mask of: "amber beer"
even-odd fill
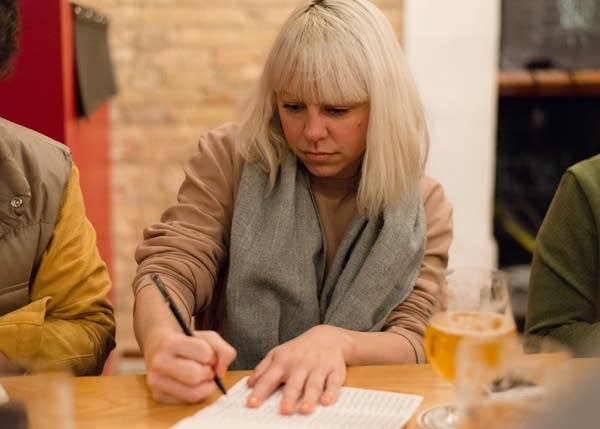
[[[483,339],[482,347],[486,348],[483,354],[486,360],[490,360],[490,364],[498,357],[494,345],[494,339],[516,334],[515,326],[511,318],[503,314],[481,311],[446,311],[435,314],[430,321],[426,330],[425,339],[425,348],[428,360],[434,365],[442,376],[451,382],[455,380],[455,355],[458,342],[465,337],[474,337]]]

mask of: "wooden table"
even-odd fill
[[[157,403],[152,399],[145,385],[145,376],[131,376],[84,377],[75,379],[76,405],[76,417],[78,429],[167,428],[179,420],[194,413],[218,398],[221,393],[216,393],[207,401],[197,405],[181,406],[166,405]],[[451,402],[453,394],[453,385],[443,380],[429,365],[400,365],[396,366],[377,366],[349,368],[346,385],[350,386],[418,394],[424,396],[420,410],[437,403]],[[227,374],[223,381],[228,388],[249,372],[235,371]],[[414,417],[406,428],[414,429],[418,428]]]
[[[167,405],[158,403],[153,400],[146,386],[144,375],[122,375],[116,376],[78,377],[73,379],[75,398],[75,413],[77,429],[96,429],[167,428],[183,418],[194,413],[217,399],[221,393],[216,393],[205,402],[194,405]],[[454,391],[453,385],[445,381],[428,365],[397,365],[395,366],[370,366],[349,368],[346,385],[357,387],[416,394],[424,396],[422,403],[406,427],[410,429],[417,429],[416,418],[421,411],[435,404],[452,402]],[[19,390],[25,390],[27,377],[0,378],[0,382],[10,395],[18,394]],[[227,374],[223,380],[226,386],[230,387],[242,377],[250,373],[246,371],[234,371]],[[593,365],[598,365],[598,359],[575,359],[577,368],[582,371]]]

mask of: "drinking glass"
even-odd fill
[[[455,358],[457,346],[464,338],[473,338],[486,339],[487,343],[481,355],[481,359],[493,359],[493,342],[505,337],[514,336],[516,331],[511,308],[507,277],[505,273],[499,270],[479,267],[461,267],[446,271],[438,280],[438,307],[429,321],[425,335],[425,349],[428,360],[441,376],[451,382],[455,381]],[[433,407],[423,412],[418,419],[419,425],[424,429],[453,429],[458,427],[458,414],[455,404],[446,404]]]
[[[565,346],[549,338],[530,336],[513,336],[494,340],[491,344],[487,339],[467,338],[458,345],[456,357],[456,379],[459,428],[464,429],[493,429],[508,428],[515,429],[527,427],[546,413],[557,396],[567,388],[572,378],[570,352]]]

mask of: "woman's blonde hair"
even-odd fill
[[[341,105],[369,101],[370,109],[366,146],[357,196],[358,209],[370,217],[378,216],[384,209],[397,203],[417,188],[427,157],[429,142],[423,108],[413,79],[394,31],[384,14],[367,0],[306,0],[294,10],[283,25],[266,60],[261,77],[249,93],[241,114],[238,141],[239,148],[248,161],[258,163],[268,172],[271,185],[275,183],[280,165],[288,148],[277,113],[275,94],[283,90],[306,103]]]

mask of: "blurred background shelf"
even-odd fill
[[[503,97],[520,96],[600,96],[600,69],[580,70],[571,71],[551,69],[533,71],[525,70],[501,71],[498,78],[499,86],[499,96]]]

